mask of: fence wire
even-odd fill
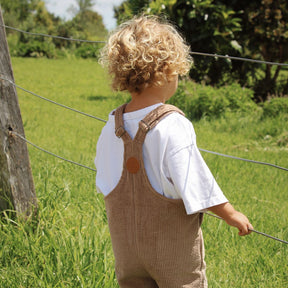
[[[286,244],[288,244],[288,241],[283,240],[276,237],[270,235],[263,232],[257,231],[258,230],[248,228],[249,231],[259,234],[266,237],[280,242]],[[225,220],[223,218],[217,215],[207,212],[205,212],[206,215],[214,217],[221,220]]]
[[[4,78],[0,76],[0,79],[8,82],[12,85],[24,91],[25,92],[30,94],[45,101],[49,102],[55,105],[57,105],[61,107],[72,111],[83,115],[88,117],[104,122],[108,122],[105,120],[100,118],[84,112],[78,110],[65,105],[54,101],[39,95],[22,87],[18,85],[12,81],[8,79]]]
[[[107,43],[104,41],[94,41],[90,40],[78,39],[66,37],[50,35],[49,34],[37,33],[25,31],[20,29],[5,25],[0,25],[0,27],[8,29],[33,36],[38,36],[50,38],[57,39],[65,40],[70,41],[78,42],[93,43]]]
[[[222,58],[231,60],[251,62],[253,63],[270,65],[283,66],[288,67],[288,63],[281,63],[258,60],[241,57],[237,57],[226,55],[213,54],[209,53],[197,52],[192,51],[190,54],[218,58]],[[59,103],[39,95],[20,86],[8,79],[0,77],[0,79],[8,82],[12,85],[24,91],[25,92],[56,105],[61,107],[83,115],[104,122],[108,122],[105,120],[100,118],[83,112],[78,110]],[[90,43],[100,43],[105,44],[105,41],[97,41],[78,39],[71,38],[40,33],[29,32],[13,27],[5,25],[0,25],[0,27],[12,30],[33,36],[50,37],[48,38],[59,39],[69,41],[81,42]],[[9,133],[14,135],[18,137],[35,148],[39,150],[52,156],[67,162],[95,172],[98,170],[79,163],[65,158],[40,147],[28,140],[26,138],[14,131],[9,131]],[[288,171],[288,168],[281,167],[277,165],[264,162],[247,159],[211,151],[204,149],[199,148],[200,151],[234,159],[253,163],[257,164],[266,165],[283,170]],[[253,229],[249,229],[250,231],[280,242],[288,245],[288,242],[262,232]],[[208,215],[222,220],[223,218],[213,214],[206,212],[204,213]]]
[[[226,55],[213,54],[209,53],[197,52],[193,52],[192,50],[191,54],[194,55],[209,56],[207,57],[222,58],[232,60],[243,61],[255,63],[260,64],[273,65],[280,66],[284,66],[288,67],[288,64],[286,63],[271,62],[269,61],[258,60],[246,58],[232,56]]]
[[[288,64],[286,63],[271,62],[269,61],[258,60],[242,57],[238,57],[226,55],[213,54],[209,53],[200,52],[192,51],[191,54],[193,55],[197,55],[216,58],[222,58],[232,60],[250,62],[259,64],[274,65],[279,66],[288,67]],[[68,37],[56,36],[47,34],[30,32],[26,31],[13,27],[5,25],[0,25],[0,27],[16,31],[22,33],[37,37],[37,36],[46,37],[65,40],[70,41],[82,42],[93,43],[101,43],[105,44],[107,42],[105,41],[95,41],[82,39],[66,38]]]
[[[97,172],[97,170],[88,166],[82,164],[65,158],[49,151],[43,148],[42,148],[28,140],[24,137],[16,132],[12,131],[9,131],[9,133],[18,137],[27,143],[39,150],[45,153],[55,157],[62,160],[70,163],[92,171]]]
[[[24,91],[25,92],[30,94],[45,101],[47,101],[53,104],[72,111],[97,120],[105,123],[108,121],[98,117],[94,116],[78,110],[59,103],[39,95],[20,86],[8,79],[4,78],[0,76],[0,79],[8,82],[12,85]],[[224,154],[217,152],[206,150],[207,149],[198,148],[200,151],[220,156],[233,159],[252,163],[262,165],[264,165],[279,169],[286,171],[288,171],[288,168],[283,167],[273,164],[260,161],[253,160]]]
[[[229,155],[224,154],[199,148],[200,151],[208,153],[213,154],[220,156],[242,161],[249,162],[256,164],[271,166],[272,167],[286,171],[288,171],[288,168],[283,167],[273,164],[260,161],[257,161],[243,158]]]
[[[37,145],[28,140],[23,136],[14,131],[9,131],[9,133],[18,137],[23,141],[29,144],[35,148],[54,157],[58,158],[69,163],[73,164],[92,171],[95,172],[97,172],[97,170],[87,166],[71,160],[65,158],[40,147]],[[249,229],[250,231],[258,234],[276,241],[286,244],[288,244],[288,241],[283,240],[279,238],[272,236],[263,232],[258,231],[254,229]],[[205,214],[219,219],[221,220],[225,220],[223,218],[214,214],[207,212],[205,212]]]

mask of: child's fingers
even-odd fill
[[[248,223],[248,224],[242,227],[243,228],[238,228],[239,230],[239,236],[244,236],[248,235],[252,233],[251,228],[253,231],[253,227],[251,223]]]

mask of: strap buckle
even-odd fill
[[[143,120],[141,120],[139,124],[141,125],[139,125],[146,134],[151,128],[149,124],[148,124]]]
[[[119,127],[115,129],[115,135],[119,138],[121,138],[126,132],[126,131],[123,126],[119,126]]]

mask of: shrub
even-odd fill
[[[210,86],[205,86],[197,84],[194,84],[194,86],[190,88],[190,95],[186,92],[187,99],[182,100],[182,103],[185,103],[186,106],[184,110],[188,118],[195,120],[200,120],[203,116],[209,119],[214,118],[218,118],[222,116],[227,112],[239,112],[244,113],[253,111],[257,109],[257,105],[252,100],[253,95],[253,91],[249,89],[241,88],[239,84],[234,84],[217,89]],[[175,106],[176,105],[179,107],[176,102]]]
[[[188,112],[187,110],[187,115],[190,119],[197,120],[201,119],[202,117],[213,118],[218,118],[226,110],[229,103],[226,98],[222,96],[224,95],[217,95],[217,91],[215,88],[215,90],[211,88],[212,89],[201,89],[198,93],[198,97],[193,98],[190,105],[189,110]]]
[[[228,108],[232,111],[239,111],[244,112],[253,110],[256,106],[255,102],[253,100],[253,91],[249,89],[245,88],[243,88],[239,85],[234,83],[228,86],[221,87],[218,91],[218,94],[221,95],[223,94],[224,98],[228,100]]]
[[[177,106],[180,109],[186,114],[190,106],[191,98],[185,86],[185,82],[179,82],[179,85],[177,90],[175,94],[169,99],[167,103]]]
[[[85,58],[83,59],[90,58],[94,58],[98,59],[99,53],[99,49],[100,49],[98,45],[94,44],[95,45],[90,44],[88,45],[83,45],[76,49],[75,52],[76,57]]]
[[[15,56],[26,57],[32,57],[37,58],[41,57],[54,58],[55,54],[55,47],[53,43],[44,42],[36,41],[37,40],[25,43],[20,42],[15,52]]]
[[[288,98],[272,98],[272,99],[268,101],[263,104],[263,117],[274,117],[280,114],[281,113],[287,113],[288,115]]]

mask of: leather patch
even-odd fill
[[[140,167],[140,164],[138,160],[134,157],[130,157],[127,161],[126,163],[126,167],[129,172],[133,174],[135,174],[139,171]]]

